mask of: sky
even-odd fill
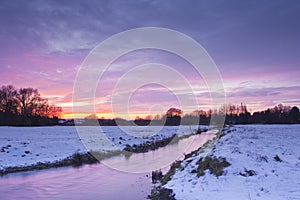
[[[212,1],[161,1],[157,0],[125,1],[82,1],[46,1],[1,0],[0,5],[0,85],[12,84],[16,87],[30,87],[37,88],[41,94],[55,104],[62,107],[64,111],[63,117],[72,117],[72,101],[73,89],[77,74],[84,60],[98,44],[113,35],[133,28],[150,27],[159,27],[171,29],[187,35],[203,46],[217,66],[223,81],[226,98],[226,102],[236,104],[245,103],[252,112],[279,104],[300,106],[300,86],[299,82],[300,72],[300,28],[299,24],[300,14],[300,1],[293,0],[255,1],[225,1],[220,0]],[[147,63],[162,63],[174,68],[189,81],[197,92],[194,96],[196,100],[182,110],[186,113],[198,108],[207,109],[212,105],[209,92],[202,77],[197,76],[188,62],[170,53],[151,49],[137,52],[133,52],[117,60],[105,73],[98,85],[95,94],[95,107],[99,117],[116,117],[133,118],[137,115],[144,116],[149,114],[153,115],[164,112],[170,107],[181,107],[178,103],[178,92],[184,96],[191,96],[190,91],[182,86],[182,82],[174,80],[172,88],[154,84],[142,85],[136,91],[132,92],[128,103],[116,101],[113,115],[112,102],[114,98],[114,88],[122,76],[135,66]],[[123,110],[124,105],[131,114],[124,115]],[[82,112],[83,116],[89,114]],[[147,72],[141,76],[146,76]]]

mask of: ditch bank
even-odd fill
[[[159,185],[155,187],[151,190],[151,194],[146,198],[153,200],[176,200],[175,195],[171,189],[162,187],[170,181],[172,177],[176,172],[176,170],[184,170],[184,166],[181,164],[185,161],[188,165],[192,161],[190,157],[199,156],[200,157],[197,163],[197,170],[190,172],[193,173],[197,173],[198,178],[203,175],[203,171],[208,170],[211,172],[209,173],[219,176],[223,174],[223,169],[230,165],[225,158],[218,158],[206,156],[208,152],[212,151],[214,149],[217,142],[220,138],[231,132],[227,126],[213,139],[208,141],[202,146],[188,154],[186,154],[182,160],[178,160],[174,162],[170,165],[170,168],[164,176],[160,170],[152,171],[152,183],[159,183]],[[205,132],[208,130],[204,130],[206,131],[197,132],[197,134],[202,134],[200,133]]]
[[[101,160],[109,158],[123,154],[127,157],[130,157],[134,153],[145,153],[149,151],[153,151],[162,147],[164,147],[171,143],[176,143],[181,139],[175,133],[170,137],[159,140],[151,142],[147,141],[146,143],[130,145],[126,145],[126,147],[122,150],[103,152],[93,151],[85,153],[76,153],[64,159],[53,162],[38,162],[34,164],[27,166],[21,166],[7,167],[3,169],[0,169],[0,177],[10,173],[22,172],[26,171],[47,169],[51,168],[66,167],[68,166],[79,167],[85,164],[93,164],[100,163]],[[192,135],[194,134],[190,134],[190,136]]]

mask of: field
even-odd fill
[[[118,127],[114,126],[110,127],[102,127],[102,128],[90,126],[76,128],[72,126],[54,126],[52,127],[0,127],[0,170],[4,170],[9,167],[21,167],[34,165],[38,163],[53,163],[69,157],[77,153],[85,153],[89,151],[106,152],[119,150],[123,150],[128,145],[140,144],[148,142],[152,142],[166,138],[176,134],[180,137],[192,134],[197,128],[197,126],[181,126],[179,130],[178,127],[163,127],[163,128],[151,126],[152,127]]]
[[[223,137],[208,144],[205,150],[201,150],[191,156],[182,162],[180,167],[176,171],[169,182],[162,187],[172,189],[176,199],[187,199],[191,200],[212,199],[263,199],[278,200],[276,199],[299,200],[300,198],[300,125],[242,125],[232,127],[227,131]],[[204,161],[214,159],[219,160],[219,163],[208,162]],[[224,159],[228,162],[229,166],[224,164]]]

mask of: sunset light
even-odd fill
[[[249,110],[254,111],[265,109],[279,104],[290,105],[300,105],[299,92],[299,57],[296,52],[299,52],[299,43],[298,30],[295,19],[296,12],[292,11],[287,15],[269,15],[267,11],[262,13],[263,8],[259,9],[254,8],[252,15],[239,15],[247,11],[246,6],[227,16],[222,10],[231,10],[230,4],[212,8],[219,20],[215,20],[193,7],[186,8],[191,15],[177,16],[180,20],[169,18],[157,21],[159,25],[181,31],[194,39],[204,47],[215,62],[221,74],[223,81],[228,103],[238,104],[242,102],[248,105]],[[114,34],[139,24],[139,12],[133,10],[129,5],[123,4],[109,12],[117,14],[119,9],[133,14],[122,25],[115,25],[107,26],[118,16],[113,14],[102,20],[97,15],[86,16],[91,19],[99,19],[104,24],[103,29],[97,26],[93,22],[78,16],[71,9],[66,13],[60,13],[69,17],[56,18],[49,15],[57,5],[53,4],[46,6],[38,3],[25,8],[33,15],[24,15],[11,7],[10,24],[3,25],[8,35],[0,37],[2,41],[0,62],[1,66],[1,85],[13,84],[17,87],[36,87],[42,95],[63,108],[63,116],[69,117],[72,110],[72,104],[73,84],[84,59],[92,49],[104,40],[108,38],[108,34]],[[109,106],[112,94],[108,92],[113,88],[122,74],[126,73],[131,67],[150,62],[163,63],[177,70],[197,87],[199,106],[210,108],[208,91],[202,78],[195,76],[191,65],[184,60],[170,53],[152,50],[134,52],[120,58],[112,64],[99,84],[96,93],[96,104],[98,116],[108,117],[108,113],[102,113],[101,108],[105,110]],[[164,98],[158,99],[154,102],[145,95],[138,102],[145,101],[149,104],[168,104],[167,108],[175,106],[173,101]],[[155,20],[146,15],[143,26],[156,25]],[[28,27],[21,28],[21,19],[29,21]],[[52,28],[43,25],[43,21],[51,22]],[[275,4],[269,7],[264,8],[270,11],[277,8]],[[149,14],[152,9],[146,7],[145,12]],[[2,24],[7,16],[1,16]],[[168,10],[168,5],[159,5]],[[178,84],[175,89],[179,90],[182,86]],[[179,12],[180,5],[173,12]],[[77,25],[71,26],[75,20]],[[187,109],[184,113],[192,111]],[[142,112],[147,113],[147,108]],[[164,14],[159,12],[158,16]],[[45,11],[45,15],[40,14]]]
[[[0,200],[36,199],[105,200],[250,200],[300,200],[300,0],[150,0],[0,0]]]

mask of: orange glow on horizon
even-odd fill
[[[149,116],[153,119],[156,115],[161,115],[165,114],[164,112],[160,113],[152,113],[150,114],[149,111],[130,111],[130,113],[114,113],[114,114],[110,111],[107,111],[103,112],[97,112],[96,115],[98,119],[102,118],[107,119],[120,118],[128,120],[133,120],[137,118],[135,117],[139,117],[144,119]],[[80,113],[66,112],[63,111],[60,116],[64,119],[74,119],[74,118],[78,119],[82,119],[91,115],[91,113],[83,112]],[[254,112],[267,110],[268,108],[272,108],[277,105],[266,107],[256,103],[250,103],[245,105],[247,105],[248,113],[249,111],[252,115]],[[190,113],[193,111],[189,112],[188,111],[183,113],[183,115],[186,114]],[[204,109],[206,111],[210,109]],[[286,104],[284,104],[288,106],[290,105]],[[294,106],[292,105],[291,105],[289,106]],[[70,108],[66,109],[69,110],[69,109]]]
[[[120,114],[114,114],[114,116],[111,112],[107,112],[105,113],[96,113],[97,118],[100,119],[102,118],[107,119],[120,118],[128,120],[134,120],[137,116],[141,118],[145,118],[150,115],[152,119],[155,116],[148,114],[144,114],[139,112],[135,113],[131,113],[129,117],[129,119],[127,114],[123,114],[119,113]],[[61,116],[62,119],[75,119],[73,118],[79,119],[83,119],[91,115],[91,113],[86,113],[82,112],[84,113],[75,113],[77,114],[71,113],[62,113]],[[159,114],[163,114],[165,113],[161,113]]]
[[[86,113],[82,112],[84,113],[62,113],[61,116],[63,119],[69,119],[80,118],[82,119],[89,116],[90,115],[92,114],[90,113]],[[109,119],[113,118],[111,113],[96,113],[97,118],[101,119],[102,118]]]

